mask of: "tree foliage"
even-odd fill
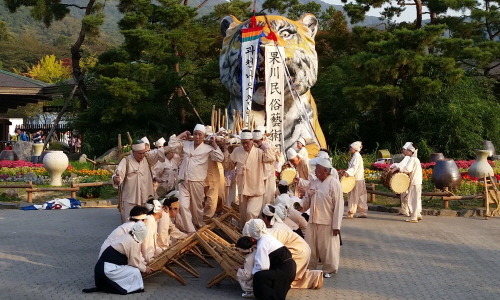
[[[64,81],[71,78],[71,67],[67,62],[66,64],[61,60],[56,59],[55,55],[47,55],[40,60],[38,64],[29,67],[27,74],[32,78],[52,84]]]

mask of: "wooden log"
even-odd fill
[[[125,133],[127,134],[128,142],[129,140],[129,145],[133,145],[133,141],[129,132]]]
[[[69,187],[71,188],[29,188],[25,190],[28,192],[38,192],[55,191],[77,191],[80,189],[78,188],[73,188]]]
[[[23,184],[19,185],[0,185],[0,189],[17,188],[32,188],[33,186],[34,185],[26,184]]]
[[[71,186],[76,188],[77,187],[85,187],[98,186],[113,185],[113,182],[111,181],[108,181],[104,182],[98,182],[80,183],[72,183]]]
[[[370,202],[373,203],[376,201],[376,197],[375,194],[371,193],[373,194],[370,194]],[[372,183],[370,187],[372,189],[370,190],[375,190],[376,188],[374,183]]]
[[[483,195],[469,195],[467,196],[443,196],[443,201],[458,200],[469,200],[480,199],[484,199],[485,196]]]
[[[390,193],[384,192],[373,190],[368,190],[367,188],[367,193],[369,193],[379,195],[385,196],[388,197],[399,198],[401,197],[397,194]]]

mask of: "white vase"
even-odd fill
[[[487,158],[490,154],[490,150],[482,150],[476,149],[475,152],[477,157],[475,162],[471,165],[468,171],[468,175],[472,177],[476,177],[479,179],[483,179],[485,175],[489,175],[493,176],[495,174],[494,173],[493,169],[489,163],[488,164]]]
[[[43,164],[45,168],[49,173],[51,178],[51,186],[62,186],[62,181],[61,176],[63,172],[67,169],[69,161],[67,155],[62,151],[48,151],[48,153],[44,156],[43,160]]]
[[[42,143],[34,143],[32,147],[33,151],[33,156],[40,156],[43,150],[43,148],[44,144]]]

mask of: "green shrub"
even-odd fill
[[[79,194],[80,197],[87,198],[99,198],[101,194],[102,186],[95,186],[91,187],[80,187]],[[99,181],[98,178],[92,177],[90,176],[85,178],[80,181],[82,183],[95,182]]]

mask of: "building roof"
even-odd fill
[[[5,113],[9,109],[14,109],[20,106],[24,106],[30,103],[37,103],[40,101],[48,101],[52,100],[52,97],[56,95],[58,91],[58,87],[54,85],[30,78],[2,70],[0,70],[0,113]]]

